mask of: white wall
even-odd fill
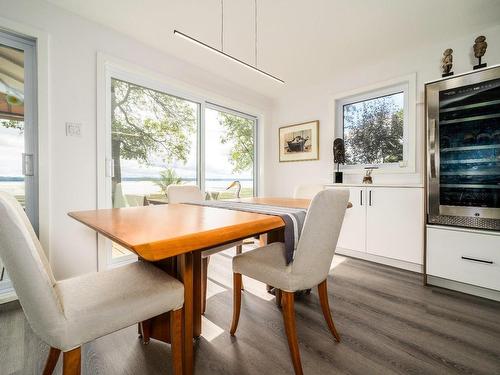
[[[50,178],[50,247],[49,256],[56,278],[60,279],[97,270],[96,234],[68,217],[67,212],[77,210],[92,209],[96,207],[96,58],[99,51],[185,83],[190,87],[223,102],[254,109],[267,117],[270,104],[268,99],[237,86],[219,77],[211,75],[180,60],[145,46],[129,38],[79,17],[43,1],[8,1],[0,0],[1,17],[48,33],[49,43],[49,86],[50,138],[51,146],[49,158],[51,167]],[[65,125],[67,121],[83,123],[83,136],[79,138],[65,137]]]
[[[487,37],[488,47],[484,60],[490,65],[500,64],[500,26],[484,30],[479,30],[474,34],[459,37],[446,43],[414,48],[410,46],[405,50],[386,57],[378,63],[370,64],[359,62],[352,69],[339,73],[332,65],[332,77],[326,77],[323,84],[299,90],[279,99],[273,109],[272,125],[266,128],[265,144],[266,161],[265,178],[266,194],[278,196],[290,196],[295,186],[302,183],[331,183],[333,179],[333,163],[332,146],[334,138],[334,96],[412,73],[417,73],[417,131],[416,154],[417,158],[416,173],[408,174],[382,174],[378,171],[374,171],[374,183],[422,183],[422,165],[424,158],[423,146],[424,112],[424,83],[440,78],[440,61],[444,49],[451,47],[454,51],[454,74],[470,71],[477,62],[472,60],[472,46],[476,36],[483,34]],[[278,163],[278,127],[311,120],[320,120],[320,160],[313,161]],[[344,175],[344,182],[361,182],[361,175]],[[349,59],[349,54],[347,50],[344,58]]]

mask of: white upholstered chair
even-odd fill
[[[192,185],[178,185],[174,184],[167,187],[167,192],[168,202],[173,204],[180,203],[199,202],[204,200],[204,196],[198,186]],[[243,242],[241,241],[232,243],[205,250],[202,253],[202,314],[205,314],[207,301],[206,303],[208,277],[208,267],[210,256],[231,248],[236,246],[236,254],[241,254]]]
[[[173,328],[172,332],[180,330],[184,297],[184,289],[183,284],[152,265],[144,262],[138,262],[108,271],[93,273],[61,281],[56,281],[41,245],[25,213],[15,198],[5,193],[0,192],[0,256],[5,265],[27,319],[35,334],[51,347],[44,371],[44,375],[52,374],[62,350],[63,354],[63,374],[80,374],[81,360],[81,345],[97,338],[169,311]],[[172,337],[172,364],[176,375],[182,373],[182,336]]]
[[[240,315],[241,297],[240,287],[242,275],[250,277],[279,289],[282,298],[283,314],[290,352],[296,374],[302,374],[302,369],[296,333],[294,310],[294,292],[317,286],[323,314],[329,328],[336,340],[340,342],[340,337],[335,328],[328,303],[327,280],[348,201],[349,191],[342,189],[322,190],[314,197],[308,210],[293,262],[288,265],[286,263],[284,244],[278,242],[244,253],[233,258],[234,301],[232,326],[230,331],[233,336],[236,331]]]
[[[294,190],[294,198],[301,199],[311,199],[319,192],[323,190],[324,190],[324,185],[318,184],[306,184],[304,185],[298,185]]]

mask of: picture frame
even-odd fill
[[[279,128],[279,162],[310,161],[315,160],[319,160],[319,120],[316,120],[307,122],[285,126]]]

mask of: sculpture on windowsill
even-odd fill
[[[365,184],[373,184],[373,180],[372,175],[371,175],[374,169],[378,169],[379,168],[375,166],[371,166],[369,167],[365,167],[366,172],[364,177],[363,178],[362,183]]]
[[[333,145],[333,149],[334,163],[337,163],[337,170],[335,173],[335,177],[334,182],[337,183],[342,183],[343,181],[343,172],[340,171],[340,164],[344,164],[345,162],[345,151],[344,140],[341,138],[336,138],[334,141]]]
[[[449,48],[444,51],[442,61],[442,70],[443,72],[442,77],[447,77],[452,75],[455,74],[451,71],[453,66],[453,49]]]
[[[485,53],[488,45],[486,41],[486,37],[482,35],[481,36],[476,37],[475,42],[473,47],[474,55],[478,60],[478,64],[474,66],[473,67],[474,70],[486,67],[487,65],[486,63],[482,63],[481,60]]]

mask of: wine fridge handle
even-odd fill
[[[435,179],[436,177],[436,166],[435,162],[436,158],[436,120],[434,119],[430,119],[429,122],[429,143],[430,151],[429,149],[430,159],[430,174],[431,178]]]

